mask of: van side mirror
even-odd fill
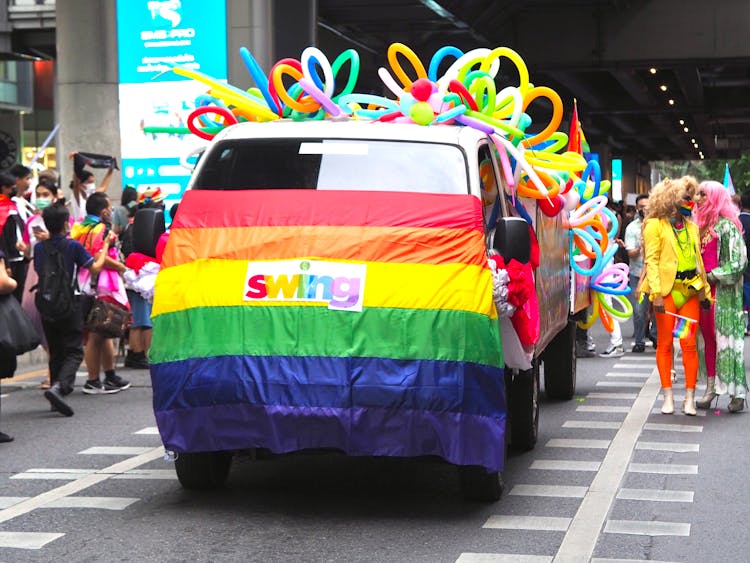
[[[133,220],[133,250],[151,257],[156,257],[156,246],[160,237],[166,230],[163,210],[154,208],[145,208],[137,211]]]
[[[524,219],[516,217],[503,217],[498,220],[492,236],[491,247],[497,251],[505,260],[515,259],[521,263],[528,263],[530,259],[531,249],[531,240],[529,232],[529,225]]]

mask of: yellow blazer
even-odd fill
[[[644,225],[643,237],[645,249],[644,266],[645,275],[639,291],[649,294],[649,299],[653,301],[654,297],[658,295],[665,297],[672,291],[677,272],[679,247],[671,225],[668,219],[661,219],[651,218],[646,221]],[[710,289],[701,255],[699,230],[696,224],[688,220],[684,220],[695,252],[698,274],[704,283],[703,293],[710,300]]]

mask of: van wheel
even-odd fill
[[[484,467],[478,466],[459,466],[459,470],[462,494],[466,500],[474,500],[488,502],[493,502],[498,501],[501,497],[504,487],[501,472],[488,472]]]
[[[511,445],[514,449],[525,450],[533,449],[537,441],[538,435],[539,413],[539,404],[538,400],[539,390],[539,360],[534,358],[531,369],[518,371],[513,379],[510,397],[511,437]]]
[[[558,333],[544,351],[544,380],[547,396],[554,399],[569,400],[575,395],[577,363],[575,351],[575,341],[576,321],[570,320],[564,330]]]
[[[220,452],[180,453],[175,460],[175,467],[178,479],[183,488],[190,490],[207,490],[221,488],[225,483],[228,476],[232,461],[232,452]]]

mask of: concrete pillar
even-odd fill
[[[231,84],[244,88],[254,85],[251,77],[240,57],[239,52],[240,47],[247,47],[267,75],[274,61],[273,56],[273,18],[272,0],[253,0],[238,2],[227,0],[227,7],[228,80]]]
[[[273,34],[274,56],[276,60],[289,57],[299,59],[301,53],[306,47],[317,44],[317,0],[274,0]]]
[[[120,159],[120,147],[118,101],[118,68],[116,12],[115,0],[67,0],[56,4],[57,85],[55,114],[61,127],[57,141],[58,163],[62,184],[66,192],[73,173],[72,164],[67,155],[74,150],[113,155]],[[109,195],[118,201],[121,188],[121,175],[116,171],[109,188]],[[93,170],[99,182],[105,171]]]

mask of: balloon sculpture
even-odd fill
[[[610,332],[615,320],[622,322],[632,315],[632,308],[625,296],[628,292],[628,266],[611,263],[617,247],[613,240],[618,230],[617,217],[606,208],[608,183],[602,180],[597,161],[587,162],[579,152],[565,150],[569,137],[559,130],[563,115],[563,104],[558,94],[551,88],[530,84],[527,66],[519,54],[508,47],[478,48],[465,53],[452,45],[436,50],[426,68],[414,51],[404,44],[394,43],[388,48],[387,57],[390,68],[381,67],[377,73],[393,97],[389,97],[355,92],[360,63],[358,52],[350,49],[343,52],[332,62],[316,47],[306,47],[299,59],[286,58],[277,62],[266,75],[250,52],[244,46],[239,52],[256,86],[246,91],[194,70],[173,66],[171,72],[206,84],[208,91],[196,100],[196,108],[187,119],[188,130],[209,141],[224,127],[247,121],[260,122],[288,118],[295,120],[368,120],[429,125],[461,125],[475,128],[489,135],[497,148],[503,176],[515,201],[516,195],[537,200],[542,211],[551,217],[565,211],[563,224],[569,229],[571,267],[579,274],[590,277],[594,315],[583,326],[590,326],[598,317]],[[526,110],[541,97],[552,104],[552,117],[539,133],[526,134],[532,121]],[[496,80],[503,59],[515,66],[519,83],[498,89]],[[169,127],[146,128],[145,132],[168,132]],[[347,64],[349,68],[345,82],[339,75]],[[409,64],[407,69],[402,66],[401,58]],[[448,68],[439,75],[440,66]]]

